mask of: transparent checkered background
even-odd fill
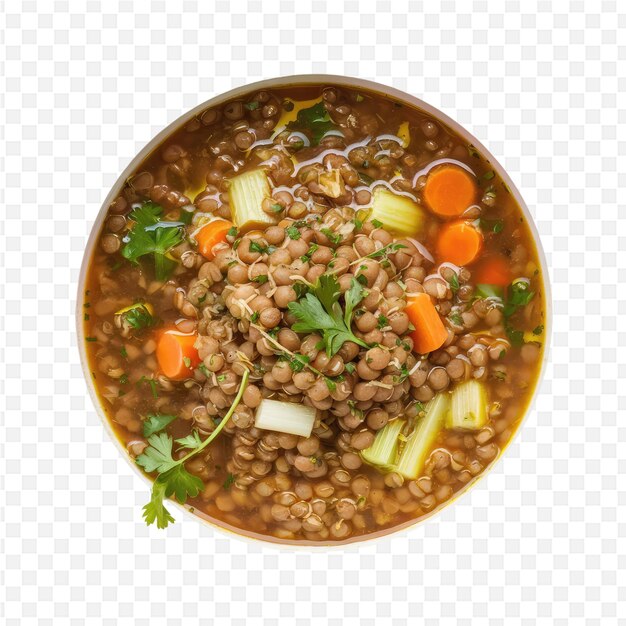
[[[624,201],[626,149],[626,7],[618,2],[335,0],[132,2],[128,0],[76,1],[5,1],[0,35],[3,39],[2,212],[2,401],[2,541],[0,620],[8,624],[190,624],[203,617],[206,624],[328,624],[337,626],[393,624],[626,624],[625,420],[626,208]],[[104,195],[128,162],[152,136],[188,108],[234,86],[265,77],[312,72],[347,74],[377,80],[418,95],[461,122],[493,151],[521,189],[536,218],[551,269],[554,295],[555,330],[550,362],[536,406],[518,439],[488,478],[440,516],[408,532],[369,544],[334,550],[284,550],[223,535],[186,518],[164,532],[143,526],[140,510],[148,491],[108,440],[88,398],[78,362],[73,312],[83,247]]]

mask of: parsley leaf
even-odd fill
[[[267,274],[263,274],[257,276],[252,279],[252,282],[254,282],[260,285],[267,283],[269,279]]]
[[[184,224],[180,222],[174,222],[160,221],[160,217],[163,210],[161,206],[152,202],[144,202],[141,206],[137,207],[130,213],[129,217],[135,224],[124,239],[125,244],[121,251],[123,257],[134,263],[138,263],[139,258],[146,255],[153,255],[155,271],[155,276],[158,281],[164,281],[168,279],[178,262],[165,255],[173,248],[181,243],[184,239]]]
[[[223,489],[228,490],[229,490],[236,480],[236,476],[231,473],[229,473],[223,484]]]
[[[404,245],[399,243],[391,243],[361,258],[369,258],[376,259],[381,258],[387,258],[388,253],[393,253],[399,250],[408,247]]]
[[[286,232],[290,239],[295,240],[296,240],[300,239],[301,235],[301,234],[297,227],[296,227],[292,225],[286,229]]]
[[[195,429],[189,436],[175,441],[185,449],[191,449],[187,454],[178,459],[173,459],[173,438],[165,433],[155,434],[148,437],[148,446],[143,453],[136,458],[136,463],[149,473],[154,472],[159,473],[152,486],[151,499],[143,508],[143,516],[148,526],[156,522],[158,528],[165,528],[174,520],[163,504],[164,499],[174,495],[179,502],[183,503],[190,497],[196,497],[204,487],[203,480],[185,470],[185,463],[192,457],[208,446],[219,434],[229,421],[242,398],[249,379],[249,372],[246,368],[243,374],[238,392],[232,404],[213,432],[203,442]]]
[[[337,244],[341,242],[342,238],[341,234],[333,232],[333,231],[328,228],[323,228],[319,231],[323,234],[333,243],[336,245]]]
[[[122,316],[127,323],[135,330],[140,330],[151,327],[156,323],[155,319],[151,314],[145,304],[139,303],[123,313]]]
[[[310,107],[299,111],[295,120],[287,124],[287,130],[292,131],[304,132],[311,140],[312,145],[318,145],[320,141],[326,133],[335,127],[323,102],[321,101]]]
[[[345,296],[345,313],[338,302],[341,294],[337,278],[333,275],[322,275],[318,279],[312,290],[297,302],[289,303],[289,309],[298,320],[292,327],[293,331],[302,333],[321,332],[322,336],[322,343],[328,356],[334,356],[346,341],[351,341],[363,347],[370,347],[366,343],[354,335],[351,330],[351,321],[354,308],[363,298],[364,290],[356,280],[352,279],[350,287]]]
[[[196,449],[203,443],[197,431],[193,430],[190,434],[183,438],[177,439],[176,438],[176,442],[181,445],[181,447],[189,449]]]
[[[458,277],[456,273],[453,273],[451,278],[448,282],[450,286],[450,288],[453,294],[456,294],[459,289],[459,284]]]
[[[255,240],[252,240],[249,245],[249,250],[252,252],[259,252],[257,253],[263,254],[267,252],[268,251],[268,247],[263,245],[259,243]]]
[[[508,295],[503,312],[505,317],[510,317],[516,313],[519,309],[524,307],[533,299],[535,292],[530,290],[530,283],[525,280],[515,280],[508,289]]]
[[[147,438],[154,434],[159,432],[164,429],[173,421],[178,417],[174,415],[158,414],[148,414],[146,419],[143,423],[143,435]]]
[[[381,329],[387,326],[389,322],[388,323],[388,318],[382,314],[380,314],[378,318],[377,327],[379,329]]]

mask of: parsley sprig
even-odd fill
[[[336,276],[330,274],[326,274],[319,277],[315,284],[303,298],[296,302],[289,303],[289,311],[299,320],[291,327],[295,332],[304,333],[322,332],[322,342],[328,356],[333,357],[345,342],[350,341],[369,349],[368,344],[354,335],[351,329],[351,325],[354,309],[363,298],[365,291],[358,281],[353,278],[349,289],[345,294],[345,308],[343,312],[339,300],[341,292]]]
[[[139,258],[148,255],[153,255],[156,280],[161,281],[167,280],[177,265],[177,261],[167,256],[168,252],[184,241],[184,222],[161,221],[162,207],[155,203],[148,201],[135,208],[128,216],[135,223],[124,239],[125,244],[121,251],[122,255],[131,262],[138,263]]]
[[[196,430],[184,438],[175,440],[182,449],[190,449],[186,455],[177,460],[172,457],[174,441],[171,436],[163,432],[148,437],[148,447],[135,461],[148,473],[157,472],[157,476],[153,484],[150,501],[143,507],[143,516],[148,526],[156,522],[158,528],[166,528],[174,519],[164,505],[164,499],[173,496],[182,504],[190,497],[196,497],[204,486],[202,480],[185,469],[185,463],[209,445],[221,432],[232,416],[242,397],[248,382],[249,372],[246,368],[243,374],[238,392],[229,410],[213,432],[203,442]]]

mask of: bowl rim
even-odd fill
[[[86,348],[83,308],[86,277],[109,206],[117,196],[132,173],[166,138],[205,110],[258,90],[317,84],[332,85],[361,89],[404,102],[429,114],[443,123],[469,143],[473,144],[506,184],[525,217],[536,247],[540,267],[545,304],[544,339],[540,368],[531,397],[512,436],[496,457],[478,476],[456,492],[449,500],[420,518],[409,520],[394,527],[339,541],[285,540],[239,528],[172,500],[168,501],[168,506],[174,506],[186,516],[192,517],[204,525],[245,542],[261,541],[264,546],[283,550],[287,549],[326,550],[330,548],[342,549],[355,544],[362,545],[389,537],[406,537],[409,531],[436,517],[492,472],[494,467],[504,455],[505,450],[516,440],[530,413],[534,412],[537,399],[549,360],[552,335],[552,302],[548,263],[534,219],[519,190],[498,160],[483,144],[460,124],[439,109],[413,95],[388,85],[356,77],[328,74],[300,74],[288,76],[276,77],[241,85],[206,100],[176,118],[151,139],[128,164],[108,192],[94,220],[85,248],[77,283],[76,316],[77,343],[81,367],[91,400],[107,434],[131,468],[150,487],[153,482],[133,461],[108,420],[92,379]]]

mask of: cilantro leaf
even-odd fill
[[[156,322],[155,318],[154,318],[144,303],[139,303],[123,313],[122,315],[126,322],[135,330],[141,330],[153,326]]]
[[[286,232],[290,239],[295,240],[297,240],[301,238],[301,234],[297,227],[296,228],[293,224],[286,229]]]
[[[173,441],[171,437],[165,433],[162,433],[153,435],[148,438],[149,445],[142,454],[136,458],[137,464],[141,466],[148,472],[156,471],[160,473],[164,473],[174,467],[178,462],[172,458],[172,451]]]
[[[503,312],[505,317],[510,317],[516,313],[519,309],[524,307],[533,299],[535,292],[530,290],[530,283],[525,280],[516,280],[509,286],[507,300],[504,306]]]
[[[350,341],[364,347],[370,346],[353,334],[351,328],[351,321],[354,308],[363,297],[363,290],[357,281],[353,279],[350,288],[346,294],[346,310],[343,312],[338,301],[341,294],[337,280],[334,275],[322,275],[318,279],[313,289],[297,302],[289,303],[289,309],[298,321],[292,326],[292,330],[303,333],[322,332],[322,343],[328,356],[334,356],[346,341]]]
[[[156,479],[165,484],[165,496],[168,497],[175,495],[177,500],[182,503],[186,501],[187,497],[196,497],[203,488],[204,484],[200,478],[188,472],[185,468],[183,464],[178,464],[162,474]]]
[[[335,128],[335,126],[326,109],[324,102],[320,101],[311,107],[299,111],[295,120],[287,124],[287,130],[292,131],[304,132],[311,140],[312,145],[317,145],[327,132]]]
[[[173,517],[165,507],[163,502],[165,495],[165,484],[157,479],[153,484],[150,501],[143,507],[143,517],[147,525],[152,525],[156,520],[157,528],[162,529],[166,528],[169,524],[175,521]]]
[[[459,289],[459,284],[458,277],[456,273],[453,273],[449,281],[448,282],[450,286],[450,288],[453,294],[456,294]]]
[[[146,419],[143,424],[143,435],[147,438],[159,432],[164,429],[178,417],[174,415],[158,414],[148,414]]]
[[[189,449],[196,449],[203,443],[197,431],[193,430],[190,434],[183,438],[177,439],[176,438],[176,442],[184,448]]]
[[[152,202],[144,202],[141,206],[137,207],[130,213],[129,218],[135,223],[124,239],[125,244],[121,251],[123,257],[136,264],[140,258],[146,255],[153,255],[156,279],[165,282],[177,265],[176,261],[166,256],[169,251],[184,240],[184,224],[180,222],[174,222],[160,221],[160,217],[163,210],[161,206]]]
[[[236,476],[231,473],[229,473],[223,484],[223,489],[225,490],[229,490],[236,480]]]

